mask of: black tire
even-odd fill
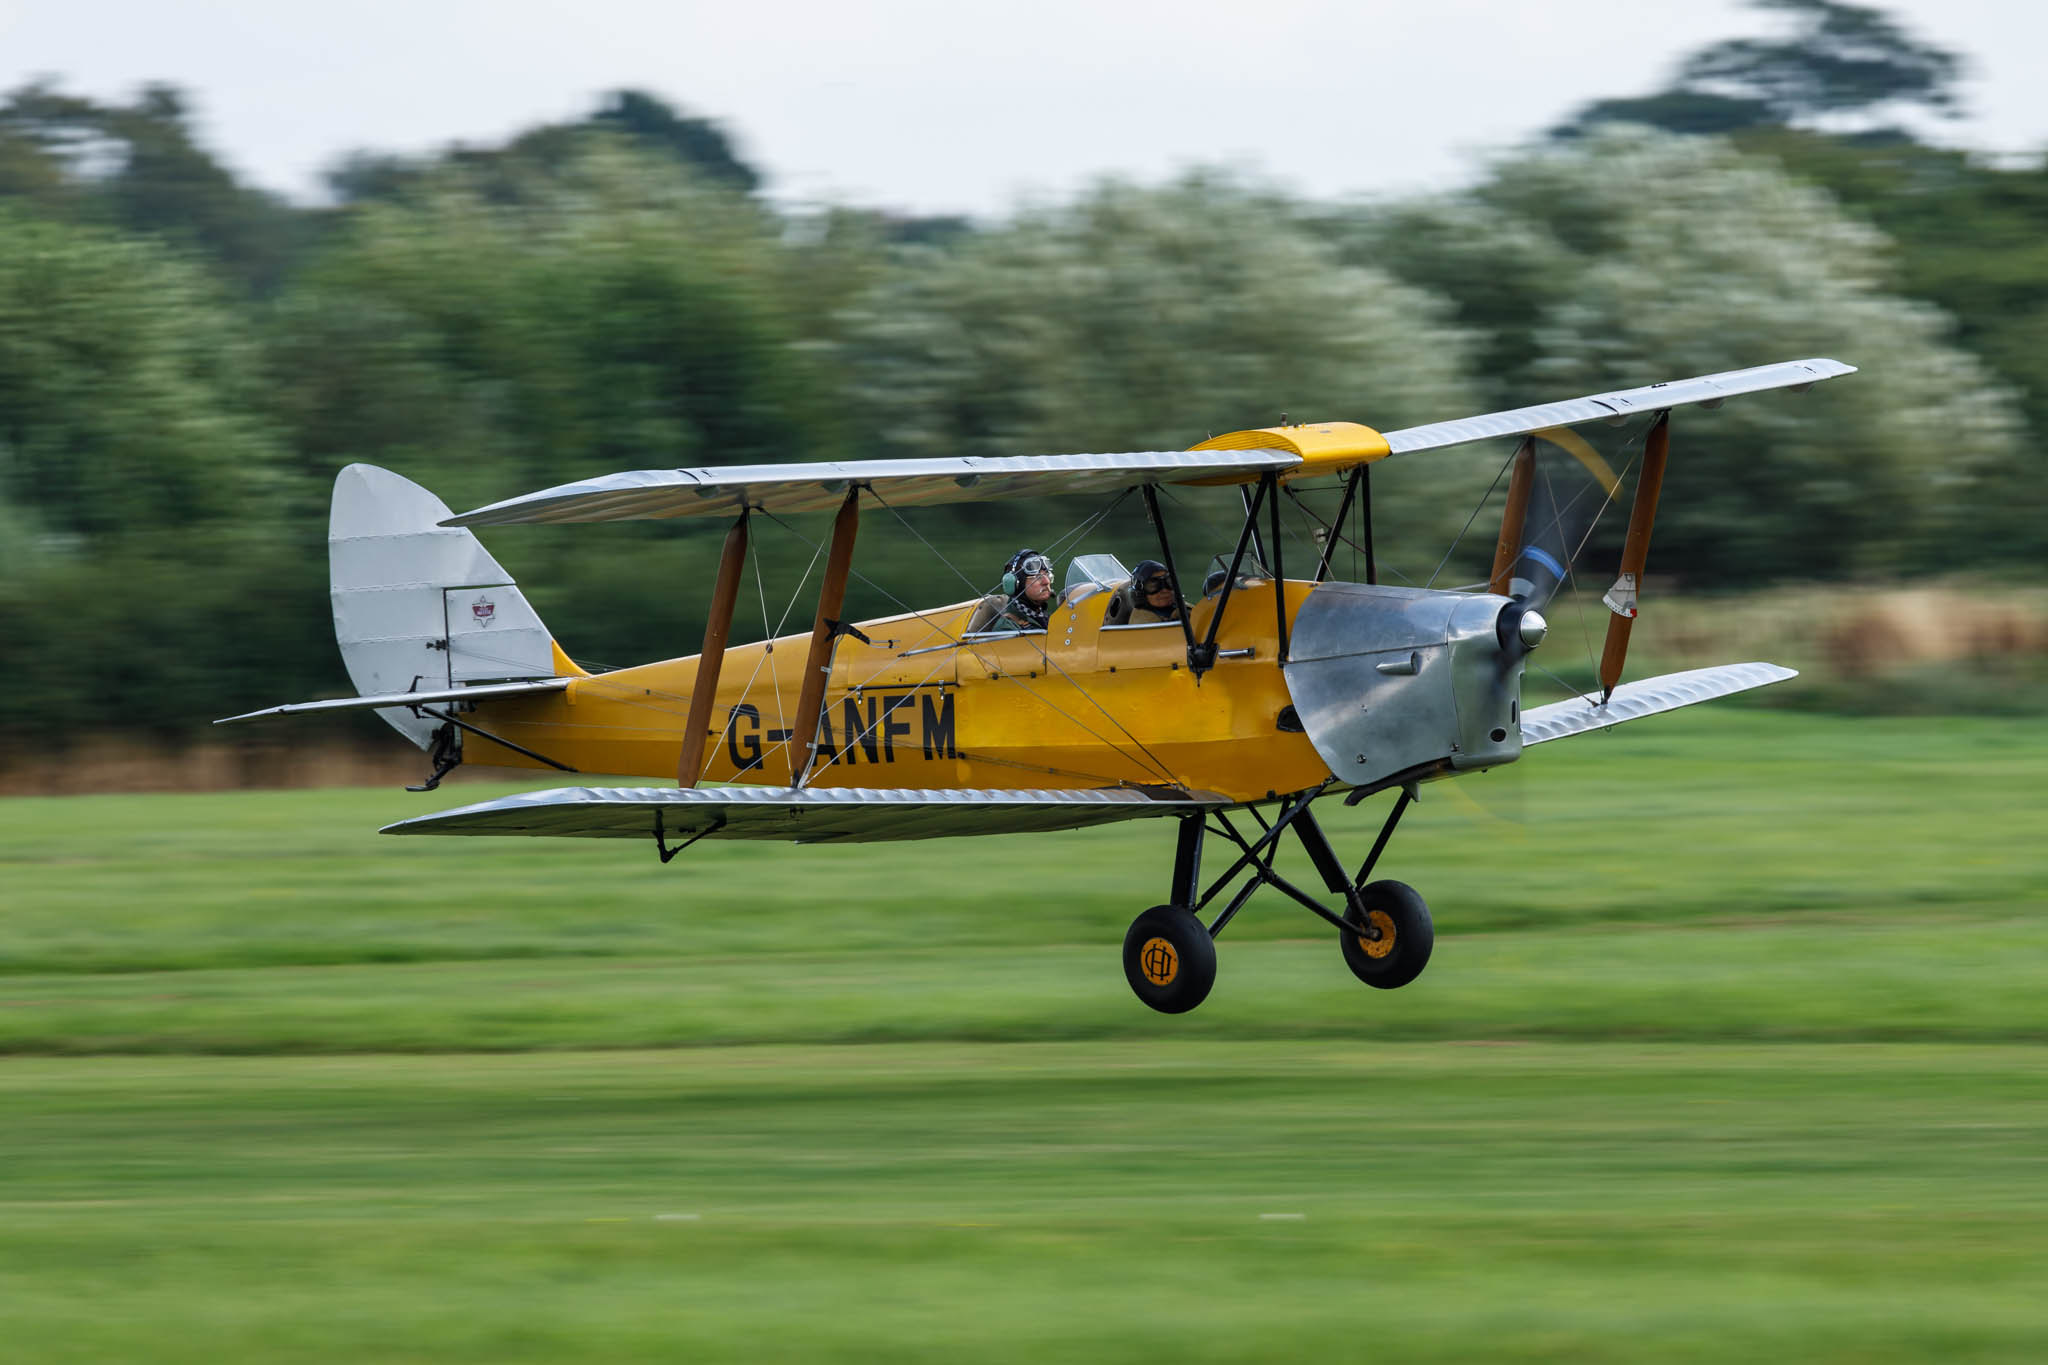
[[[1203,923],[1188,909],[1164,904],[1145,911],[1135,918],[1123,943],[1123,961],[1127,980],[1140,1001],[1161,1013],[1178,1014],[1192,1010],[1206,998],[1214,984],[1217,964],[1214,943]]]
[[[1367,985],[1380,989],[1395,989],[1414,981],[1427,965],[1433,948],[1433,925],[1425,901],[1415,889],[1400,881],[1384,880],[1362,887],[1355,904],[1346,913],[1346,921],[1378,930],[1378,938],[1350,931],[1339,934],[1344,960],[1356,976]]]

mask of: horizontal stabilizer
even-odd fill
[[[1582,696],[1525,711],[1521,723],[1524,747],[1591,731],[1797,677],[1795,670],[1764,662],[1749,662],[1685,671],[1622,684],[1604,705]]]
[[[695,836],[735,839],[862,842],[1060,830],[1148,817],[1182,815],[1229,803],[1221,799],[1159,799],[1137,790],[929,790],[840,788],[562,788],[522,793],[399,822],[381,831],[394,834],[517,835],[595,838],[653,838],[657,833],[678,841]]]
[[[565,676],[527,681],[333,699],[286,704],[220,719],[214,724],[224,724],[275,716],[346,710],[371,709],[481,700],[560,691],[573,681]]]

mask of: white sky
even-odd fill
[[[1680,56],[1718,38],[1776,31],[1774,22],[1733,0],[760,0],[360,0],[344,5],[273,0],[0,0],[0,89],[51,73],[71,92],[122,100],[147,79],[176,83],[194,99],[207,145],[255,183],[306,199],[319,194],[319,173],[351,148],[420,153],[457,141],[492,143],[535,123],[584,115],[605,90],[638,86],[723,123],[781,200],[827,199],[922,212],[998,213],[1025,194],[1062,194],[1099,173],[1156,180],[1197,162],[1249,168],[1318,198],[1446,186],[1468,178],[1485,150],[1512,145],[1592,99],[1656,90]],[[1904,0],[1883,6],[1920,36],[1967,55],[1975,72],[1964,88],[1974,117],[1936,132],[1938,140],[2012,154],[2048,148],[2048,99],[2037,70],[2048,45],[2048,5],[2036,0]]]

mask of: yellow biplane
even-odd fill
[[[1186,451],[786,464],[633,471],[547,489],[456,515],[424,488],[384,469],[352,464],[337,476],[330,523],[331,599],[339,646],[358,697],[280,706],[230,719],[370,707],[432,757],[428,790],[461,761],[676,780],[676,786],[573,787],[523,793],[398,822],[386,833],[631,838],[651,842],[664,863],[701,838],[860,842],[1055,830],[1148,818],[1176,822],[1177,850],[1166,902],[1139,915],[1124,939],[1125,975],[1146,1005],[1174,1014],[1197,1006],[1214,984],[1215,938],[1259,887],[1272,887],[1336,926],[1345,962],[1366,985],[1392,989],[1415,979],[1429,960],[1434,933],[1424,900],[1402,882],[1367,880],[1418,784],[1513,762],[1526,747],[1779,681],[1793,672],[1761,662],[1620,682],[1668,449],[1671,410],[1761,391],[1806,388],[1853,367],[1811,358],[1389,432],[1337,421],[1228,433]],[[1142,500],[1179,610],[1175,620],[1135,612],[1130,571],[1110,553],[1075,554],[1038,630],[1004,613],[1014,580],[992,595],[855,623],[841,619],[862,510],[1077,493]],[[712,516],[730,521],[700,654],[595,674],[574,664],[470,527]],[[1541,609],[1572,568],[1554,509],[1532,514],[1539,440],[1579,457],[1612,498],[1617,480],[1572,427],[1637,418],[1646,426],[1596,694],[1522,710],[1524,663],[1548,630]],[[1379,459],[1503,438],[1520,438],[1503,469],[1509,485],[1489,581],[1456,591],[1379,584],[1371,538],[1369,471]],[[833,514],[811,631],[747,644],[728,641],[754,525],[809,513]],[[1233,486],[1242,518],[1233,552],[1199,582],[1182,576],[1159,493],[1170,486]],[[1398,795],[1358,872],[1346,870],[1312,813],[1319,798],[1356,802],[1384,790]],[[1342,487],[1336,515],[1318,529],[1303,576],[1288,578],[1280,505],[1311,478]],[[1300,840],[1333,903],[1327,905],[1273,869],[1281,838]],[[1364,582],[1331,579],[1339,544],[1364,555]],[[1202,853],[1213,836],[1232,861],[1204,884]]]

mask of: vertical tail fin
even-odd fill
[[[363,463],[341,469],[334,486],[329,529],[330,594],[337,644],[359,696],[548,677],[576,673],[513,580],[469,530],[438,525],[452,510],[426,488],[389,471]],[[430,744],[439,723],[399,708],[377,713],[422,749]]]

